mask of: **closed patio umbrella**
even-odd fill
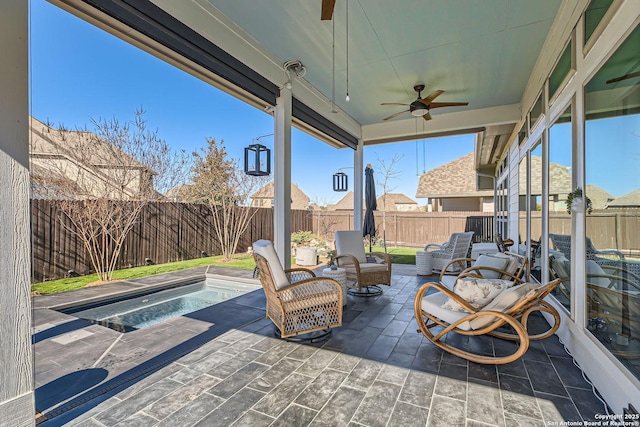
[[[375,188],[375,183],[373,175],[373,169],[370,163],[366,165],[365,172],[365,214],[363,226],[363,236],[369,236],[370,248],[371,253],[372,239],[376,235],[375,220],[373,211],[377,209],[376,193]]]

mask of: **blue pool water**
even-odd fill
[[[89,306],[83,306],[62,310],[63,312],[121,332],[128,332],[150,326],[172,318],[190,313],[236,297],[258,288],[254,285],[239,282],[208,278],[203,280],[156,292],[93,304]]]

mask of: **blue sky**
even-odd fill
[[[115,118],[123,122],[132,118],[136,109],[144,108],[148,127],[159,131],[159,135],[173,147],[191,152],[205,146],[206,136],[225,141],[230,157],[241,159],[244,148],[257,136],[273,133],[273,117],[234,98],[174,67],[42,0],[31,0],[31,68],[31,114],[38,119],[71,128],[90,126],[90,118]],[[428,200],[415,198],[419,174],[456,159],[473,151],[474,136],[440,138],[365,147],[364,160],[380,170],[378,159],[389,161],[396,153],[403,156],[396,169],[403,173],[389,185],[395,192],[402,192],[423,206]],[[292,180],[313,200],[323,204],[337,202],[345,194],[332,192],[332,176],[339,168],[353,166],[353,151],[349,149],[337,150],[294,128],[292,132]],[[349,190],[353,189],[353,170],[346,169],[349,179]],[[273,149],[272,137],[260,140]],[[378,196],[383,191],[378,187]]]

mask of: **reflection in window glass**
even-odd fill
[[[527,167],[528,163],[527,156],[524,156],[519,163],[518,176],[519,183],[518,184],[519,205],[518,209],[519,213],[518,224],[518,242],[522,242],[523,246],[519,248],[519,253],[526,255],[526,249],[524,246],[528,237],[527,236],[526,220],[528,184],[527,183]]]
[[[519,144],[522,144],[525,140],[527,136],[527,134],[526,121],[524,122],[519,132],[518,133],[518,140]]]
[[[585,43],[590,39],[593,33],[600,22],[604,16],[610,6],[613,2],[613,0],[592,0],[589,5],[584,15],[585,37]]]
[[[572,43],[569,43],[565,49],[557,64],[551,74],[549,78],[549,97],[552,98],[560,88],[565,78],[569,73],[572,68]]]
[[[530,190],[531,194],[530,199],[530,222],[529,226],[531,241],[531,248],[532,252],[531,259],[532,267],[538,271],[541,267],[539,247],[542,231],[542,143],[538,140],[531,151],[530,162]],[[540,279],[540,275],[535,276]]]
[[[596,338],[636,376],[640,379],[640,359],[632,356],[640,353],[640,228],[640,82],[638,56],[640,49],[640,29],[636,28],[585,87],[585,160],[586,194],[593,204],[593,213],[586,216],[586,255],[588,328]]]
[[[569,106],[549,129],[549,217],[548,221],[549,227],[549,266],[553,278],[562,278],[562,284],[554,290],[554,295],[565,308],[570,309],[571,272],[570,263],[571,215],[567,213],[567,206],[566,202],[567,196],[572,190],[572,176],[571,171],[572,145],[571,109]],[[569,242],[568,247],[564,242]]]
[[[540,94],[540,95],[530,111],[530,128],[532,129],[535,125],[542,113],[542,94]]]

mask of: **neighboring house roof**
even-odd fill
[[[494,191],[478,191],[476,183],[476,174],[474,156],[474,152],[448,163],[433,169],[421,175],[415,197],[420,198],[444,198],[467,197],[492,196]]]
[[[614,199],[612,195],[605,190],[597,186],[593,185],[586,185],[585,193],[592,203],[592,209],[606,209]]]
[[[354,192],[352,191],[347,192],[343,198],[339,200],[336,204],[331,204],[327,206],[327,210],[333,210],[331,211],[342,210],[349,210],[354,211]],[[363,201],[363,207],[364,205],[364,199]]]
[[[608,208],[635,208],[640,207],[640,189],[636,189],[628,193],[616,198],[608,204]],[[587,195],[591,198],[588,192]]]
[[[145,165],[90,132],[55,129],[32,117],[29,122],[30,132],[29,150],[32,188],[32,197],[37,198],[100,197],[110,194],[110,197],[130,197],[138,194],[142,190],[151,190],[158,196],[151,187],[153,171],[149,170]]]
[[[291,196],[292,202],[291,209],[308,210],[310,203],[310,199],[295,183],[291,183]],[[252,200],[264,199],[271,200],[274,198],[274,181],[271,181],[255,192],[251,197]]]
[[[549,162],[549,169],[550,186],[549,193],[552,195],[558,195],[567,196],[572,190],[572,183],[570,167],[559,163]],[[531,156],[531,195],[542,195],[542,160],[540,156]],[[519,190],[520,194],[526,194],[526,169],[522,166],[519,170]]]
[[[416,201],[401,193],[389,193],[378,197],[377,202],[377,206],[379,211],[383,210],[388,211],[397,211],[398,205],[413,205],[417,208],[418,205]],[[408,210],[407,208],[402,210]]]
[[[164,195],[167,198],[173,201],[180,202],[185,201],[188,197],[189,192],[191,189],[192,185],[186,184],[182,184],[184,185],[179,185],[168,190]]]

